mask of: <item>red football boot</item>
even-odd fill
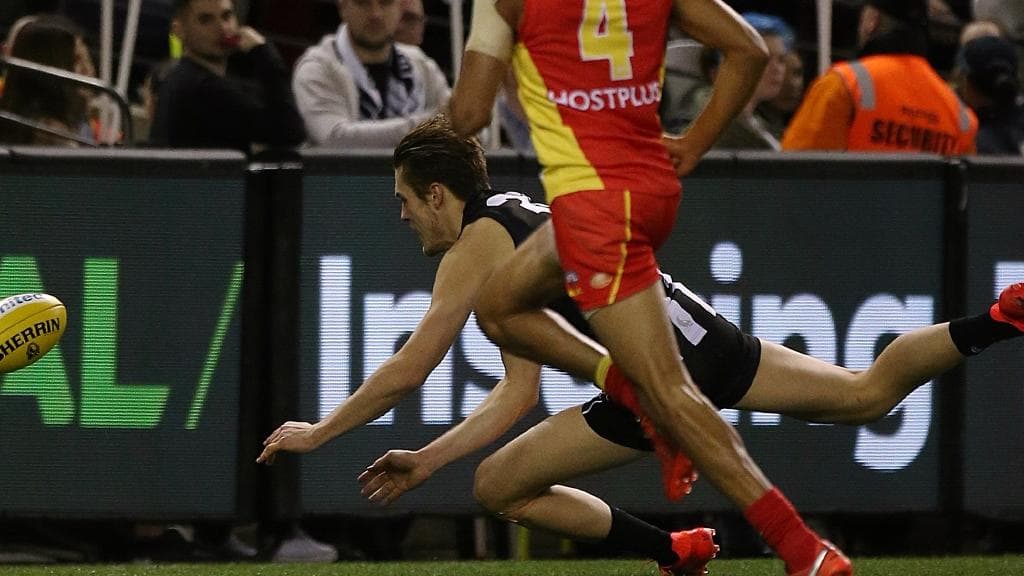
[[[714,541],[715,530],[708,528],[697,528],[690,530],[671,533],[672,547],[679,559],[673,564],[669,566],[659,566],[661,576],[702,576],[707,574],[707,564],[718,554],[719,546]]]
[[[993,304],[990,310],[990,314],[992,318],[998,321],[1010,324],[1024,333],[1024,282],[1019,282],[1009,286],[1002,291],[997,302]]]

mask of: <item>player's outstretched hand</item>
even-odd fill
[[[685,135],[681,136],[677,136],[663,135],[662,141],[668,152],[671,160],[676,171],[679,176],[684,176],[688,174],[695,168],[704,152],[704,151]]]
[[[379,502],[386,506],[395,501],[404,493],[417,487],[430,477],[433,471],[421,453],[413,451],[393,450],[388,452],[368,467],[358,478],[361,485],[361,494],[372,502]]]
[[[288,421],[280,426],[263,441],[264,449],[257,459],[257,463],[273,464],[277,452],[282,451],[300,453],[310,452],[319,446],[314,434],[314,425],[308,422]]]

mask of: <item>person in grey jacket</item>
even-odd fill
[[[338,0],[338,7],[343,23],[335,34],[326,36],[316,45],[310,47],[296,63],[292,82],[297,104],[307,129],[307,143],[313,146],[352,148],[392,148],[414,127],[439,111],[449,98],[450,88],[440,67],[417,47],[395,42],[394,37],[401,15],[399,0]]]

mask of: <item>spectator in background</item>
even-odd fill
[[[393,148],[408,131],[437,112],[449,100],[450,88],[440,67],[417,47],[394,42],[401,17],[400,0],[338,0],[338,8],[343,22],[336,34],[325,36],[320,43],[308,49],[295,65],[293,84],[298,106],[306,125],[310,145],[349,148]]]
[[[1016,42],[1016,49],[1019,60],[1024,57],[1024,3],[1020,0],[973,0],[973,15],[976,20],[988,20],[998,23],[1004,32],[1003,36],[1012,42]]]
[[[785,80],[785,56],[792,51],[794,39],[792,30],[781,18],[758,13],[743,13],[743,17],[762,37],[769,51],[769,59],[756,88],[748,103],[723,132],[714,145],[715,149],[760,149],[781,150],[779,140],[769,131],[768,124],[756,110],[761,104],[777,97]]]
[[[1022,104],[1018,74],[1018,58],[1013,45],[1001,38],[994,36],[983,36],[969,41],[963,47],[959,56],[957,85],[960,96],[975,112],[979,120],[977,143],[977,153],[982,154],[1024,155],[1024,108]]]
[[[426,19],[422,0],[400,0],[400,10],[401,14],[398,27],[395,34],[395,41],[415,46],[421,46],[423,41]]]
[[[765,129],[777,140],[781,143],[786,127],[802,101],[805,86],[803,61],[799,53],[795,50],[791,50],[783,56],[784,73],[781,87],[776,96],[761,103],[756,109],[756,114],[762,119]]]
[[[978,120],[927,62],[927,0],[867,0],[861,12],[858,31],[859,59],[835,65],[813,83],[784,136],[783,148],[787,150],[837,150],[895,152],[924,152],[948,155],[974,152]]]
[[[0,103],[0,109],[51,130],[55,133],[37,129],[8,120],[0,120],[0,142],[11,144],[62,146],[76,146],[76,140],[55,134],[62,133],[88,139],[92,138],[88,127],[87,106],[90,92],[77,85],[54,77],[12,68],[8,70]],[[21,20],[12,32],[5,50],[9,56],[56,68],[87,75],[95,73],[92,62],[80,31],[73,23],[59,16],[38,16]]]
[[[305,138],[305,131],[288,84],[288,71],[279,54],[258,32],[248,26],[239,26],[232,0],[175,0],[171,31],[182,41],[182,59],[168,75],[160,91],[150,138],[153,144],[177,148],[228,148],[255,153],[261,149],[298,146]]]
[[[497,101],[497,111],[503,132],[509,146],[518,153],[525,156],[535,157],[536,153],[531,140],[530,128],[526,114],[518,97],[518,82],[510,69],[506,74]]]
[[[13,23],[7,31],[7,35],[0,49],[0,54],[6,57],[11,56],[11,49],[19,31],[27,24],[33,21],[40,16],[33,13],[20,18]]]
[[[976,20],[989,20],[997,22],[1012,36],[1018,37],[1024,36],[1024,4],[1018,0],[973,0],[973,14]]]
[[[758,109],[760,105],[777,97],[786,79],[785,57],[792,51],[794,40],[792,29],[780,17],[750,12],[741,15],[762,37],[769,51],[769,60],[751,99],[720,136],[714,145],[714,149],[780,149],[779,139],[769,131],[769,125]],[[705,47],[700,56],[700,69],[709,84],[695,89],[689,99],[676,106],[666,106],[662,109],[663,123],[669,132],[678,132],[685,128],[705,106],[712,94],[711,87],[717,75],[720,57],[719,52]]]
[[[702,46],[694,63],[684,64],[682,70],[666,70],[659,113],[664,130],[670,134],[682,133],[704,108],[712,93],[712,85],[718,69],[720,57],[718,51],[710,47]]]
[[[178,63],[173,59],[166,59],[153,66],[138,89],[138,94],[141,105],[132,110],[133,116],[135,137],[141,142],[148,142],[152,124],[156,115],[156,109],[160,91],[171,72]]]
[[[961,48],[971,40],[985,36],[990,36],[1005,37],[1005,32],[998,23],[986,20],[976,20],[966,24],[962,29],[959,38],[958,46]]]

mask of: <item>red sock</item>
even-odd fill
[[[773,487],[744,511],[744,515],[770,546],[786,564],[787,573],[794,573],[811,565],[820,551],[821,539],[807,527],[793,506],[778,488]]]

